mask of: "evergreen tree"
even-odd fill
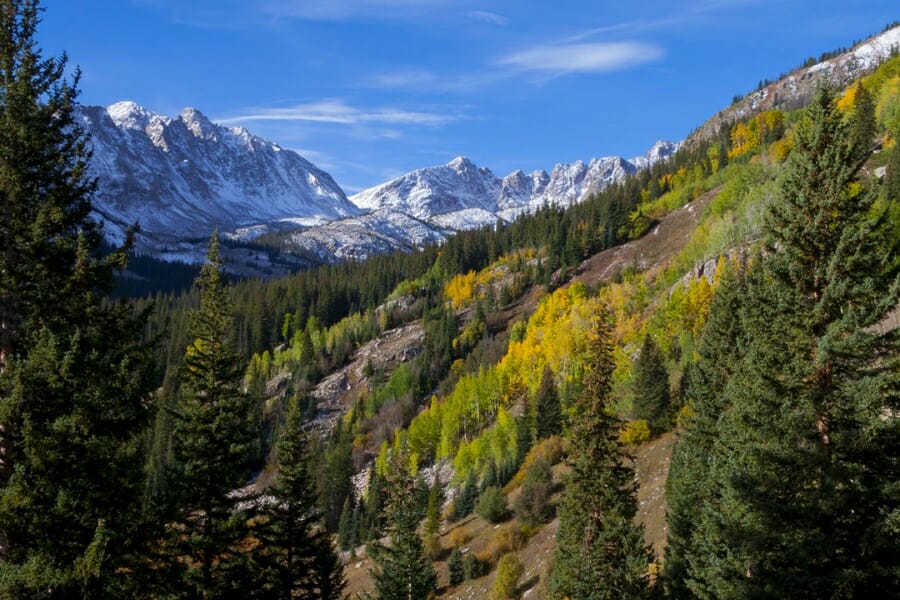
[[[440,511],[443,498],[443,492],[441,482],[439,477],[436,474],[434,481],[429,493],[425,521],[423,527],[423,539],[426,550],[432,558],[436,558],[440,552]]]
[[[884,184],[885,196],[889,202],[893,202],[895,206],[900,204],[900,143],[895,143],[888,160]],[[894,134],[895,139],[900,138],[900,131]]]
[[[249,459],[255,437],[250,425],[251,399],[241,391],[241,369],[232,341],[231,299],[223,278],[217,232],[211,239],[207,258],[197,282],[200,292],[200,308],[193,315],[191,326],[192,341],[184,356],[182,377],[182,406],[176,422],[174,441],[175,467],[170,477],[177,505],[176,526],[171,528],[174,537],[171,564],[177,570],[182,569],[179,585],[196,597],[211,598],[233,591],[246,575],[248,557],[243,545],[248,532],[246,525],[253,502],[253,497],[243,492],[234,493],[246,484],[249,473]]]
[[[662,353],[650,334],[645,336],[640,353],[635,361],[633,389],[634,393],[634,403],[633,414],[634,418],[646,420],[652,430],[658,432],[668,429],[669,423],[670,399],[669,378]]]
[[[437,577],[417,530],[418,523],[414,481],[409,472],[409,457],[405,441],[392,449],[387,477],[388,500],[386,509],[389,525],[390,541],[389,545],[376,544],[371,547],[373,551],[372,559],[376,566],[372,572],[377,600],[427,600],[436,594]]]
[[[357,512],[356,505],[351,503],[350,496],[345,499],[338,525],[338,544],[341,550],[350,550],[356,547],[357,539],[353,530],[354,518],[354,514]]]
[[[769,247],[749,286],[744,321],[750,346],[724,391],[725,412],[720,416],[712,460],[712,479],[719,488],[718,501],[703,507],[695,537],[706,550],[705,560],[690,572],[696,588],[716,597],[895,597],[900,595],[900,538],[894,525],[900,509],[900,466],[895,458],[900,422],[890,417],[900,404],[900,337],[876,326],[900,301],[900,283],[888,248],[895,242],[881,217],[872,214],[874,194],[853,184],[860,165],[848,132],[827,89],[818,92],[795,136],[796,144],[779,198],[768,207]]]
[[[307,470],[307,454],[299,401],[295,398],[290,403],[276,450],[279,473],[277,480],[267,491],[267,498],[261,510],[263,525],[259,534],[261,547],[255,550],[264,572],[258,577],[264,581],[261,591],[266,598],[338,599],[345,584],[342,567],[332,547],[331,542],[315,509],[314,499],[310,496],[311,482]]]
[[[114,286],[113,271],[125,264],[130,243],[101,259],[102,228],[89,218],[96,181],[88,176],[88,138],[76,120],[77,74],[71,83],[65,78],[66,58],[44,59],[35,39],[40,11],[37,0],[5,0],[0,3],[0,303],[0,597],[118,597],[130,595],[128,589],[139,566],[140,500],[143,490],[140,436],[147,424],[153,386],[149,346],[142,341],[145,317],[128,306],[104,300]]]
[[[458,548],[454,548],[448,559],[449,581],[450,585],[453,586],[457,585],[465,580],[465,576],[462,553],[460,552]]]
[[[583,388],[575,400],[575,412],[579,417],[572,423],[570,460],[571,472],[567,477],[557,536],[558,544],[549,582],[552,598],[576,598],[580,600],[642,598],[649,595],[647,576],[651,557],[649,549],[645,544],[642,528],[634,523],[637,511],[636,486],[633,469],[625,463],[626,454],[618,438],[618,421],[608,410],[613,366],[608,318],[605,312],[597,317],[590,333]]]
[[[875,110],[875,101],[871,94],[859,80],[854,89],[854,107],[850,117],[849,132],[851,152],[852,158],[860,163],[865,162],[872,153],[873,143],[877,130]]]
[[[473,512],[479,488],[477,480],[477,476],[474,469],[470,469],[465,482],[454,500],[452,520],[457,521],[467,516]]]
[[[683,376],[687,414],[682,420],[666,486],[667,521],[668,531],[664,579],[668,595],[673,598],[693,597],[689,589],[689,563],[698,569],[707,555],[694,535],[701,508],[716,502],[718,487],[710,478],[713,447],[716,441],[718,420],[724,410],[722,394],[748,344],[742,325],[742,317],[747,289],[744,271],[730,263],[725,269],[711,305],[707,322],[697,346],[699,361],[688,365]]]
[[[539,440],[547,438],[553,435],[560,435],[562,431],[562,410],[559,397],[552,370],[545,365],[535,402],[534,426],[535,438]]]

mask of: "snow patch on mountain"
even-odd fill
[[[442,243],[452,232],[418,219],[406,213],[391,209],[380,209],[363,215],[336,220],[320,226],[294,233],[284,242],[287,248],[302,249],[317,256],[321,260],[328,262],[339,260],[362,260],[378,254],[399,250],[410,250],[434,243]]]

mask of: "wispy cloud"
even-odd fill
[[[505,26],[508,22],[508,18],[497,13],[483,10],[474,10],[467,13],[467,16],[473,19],[497,26]]]
[[[262,4],[262,12],[272,17],[330,21],[338,21],[364,17],[388,18],[403,17],[449,6],[454,0],[268,0]]]
[[[258,121],[305,122],[350,125],[375,124],[433,126],[439,126],[461,118],[461,116],[444,112],[435,112],[408,110],[390,107],[385,107],[370,109],[358,108],[347,104],[341,100],[324,100],[319,102],[300,104],[283,108],[260,108],[249,110],[241,114],[219,119],[218,122],[226,125]]]
[[[576,73],[597,73],[608,72],[630,68],[659,59],[665,54],[662,49],[654,45],[638,42],[613,42],[609,43],[584,43],[537,46],[506,55],[497,60],[497,64],[520,71],[533,72],[554,76]]]

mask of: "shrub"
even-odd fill
[[[475,579],[484,576],[490,572],[490,563],[479,559],[479,557],[469,554],[463,558],[463,571],[465,579],[468,580]]]
[[[469,542],[472,538],[471,534],[459,526],[449,534],[449,542],[452,548],[460,548]]]
[[[478,557],[481,561],[491,565],[496,564],[500,557],[505,554],[519,550],[525,545],[525,536],[518,525],[515,523],[511,523],[501,528],[500,528],[495,536],[489,543],[485,549],[478,553]]]
[[[524,572],[524,567],[516,554],[509,553],[502,556],[499,561],[497,574],[490,592],[490,600],[506,600],[514,597],[518,581]]]
[[[526,473],[520,494],[514,504],[514,512],[519,521],[529,529],[552,520],[553,515],[553,508],[550,502],[552,491],[552,473],[550,465],[545,461],[540,459],[529,467]]]
[[[489,486],[479,497],[476,509],[478,514],[486,520],[492,523],[500,523],[508,518],[508,514],[506,498],[502,490],[495,486]]]
[[[533,464],[539,460],[543,460],[551,466],[558,463],[563,457],[564,453],[562,439],[558,436],[552,436],[539,442],[528,452],[519,470],[509,483],[504,487],[507,493],[521,485],[525,478],[528,468]]]
[[[646,420],[641,419],[631,422],[622,429],[619,434],[619,440],[628,445],[632,446],[641,444],[649,441],[651,434],[650,429]]]

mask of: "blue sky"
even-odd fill
[[[71,63],[82,68],[82,103],[106,105],[126,98],[162,114],[177,115],[183,107],[194,106],[219,123],[238,125],[296,151],[331,173],[349,194],[418,167],[442,164],[461,154],[502,176],[517,168],[527,171],[596,156],[642,154],[658,139],[679,140],[737,95],[752,90],[760,79],[773,78],[812,57],[875,33],[900,16],[892,2],[861,0],[828,1],[700,0],[643,2],[490,0],[47,0],[38,39],[48,55],[67,51]]]

